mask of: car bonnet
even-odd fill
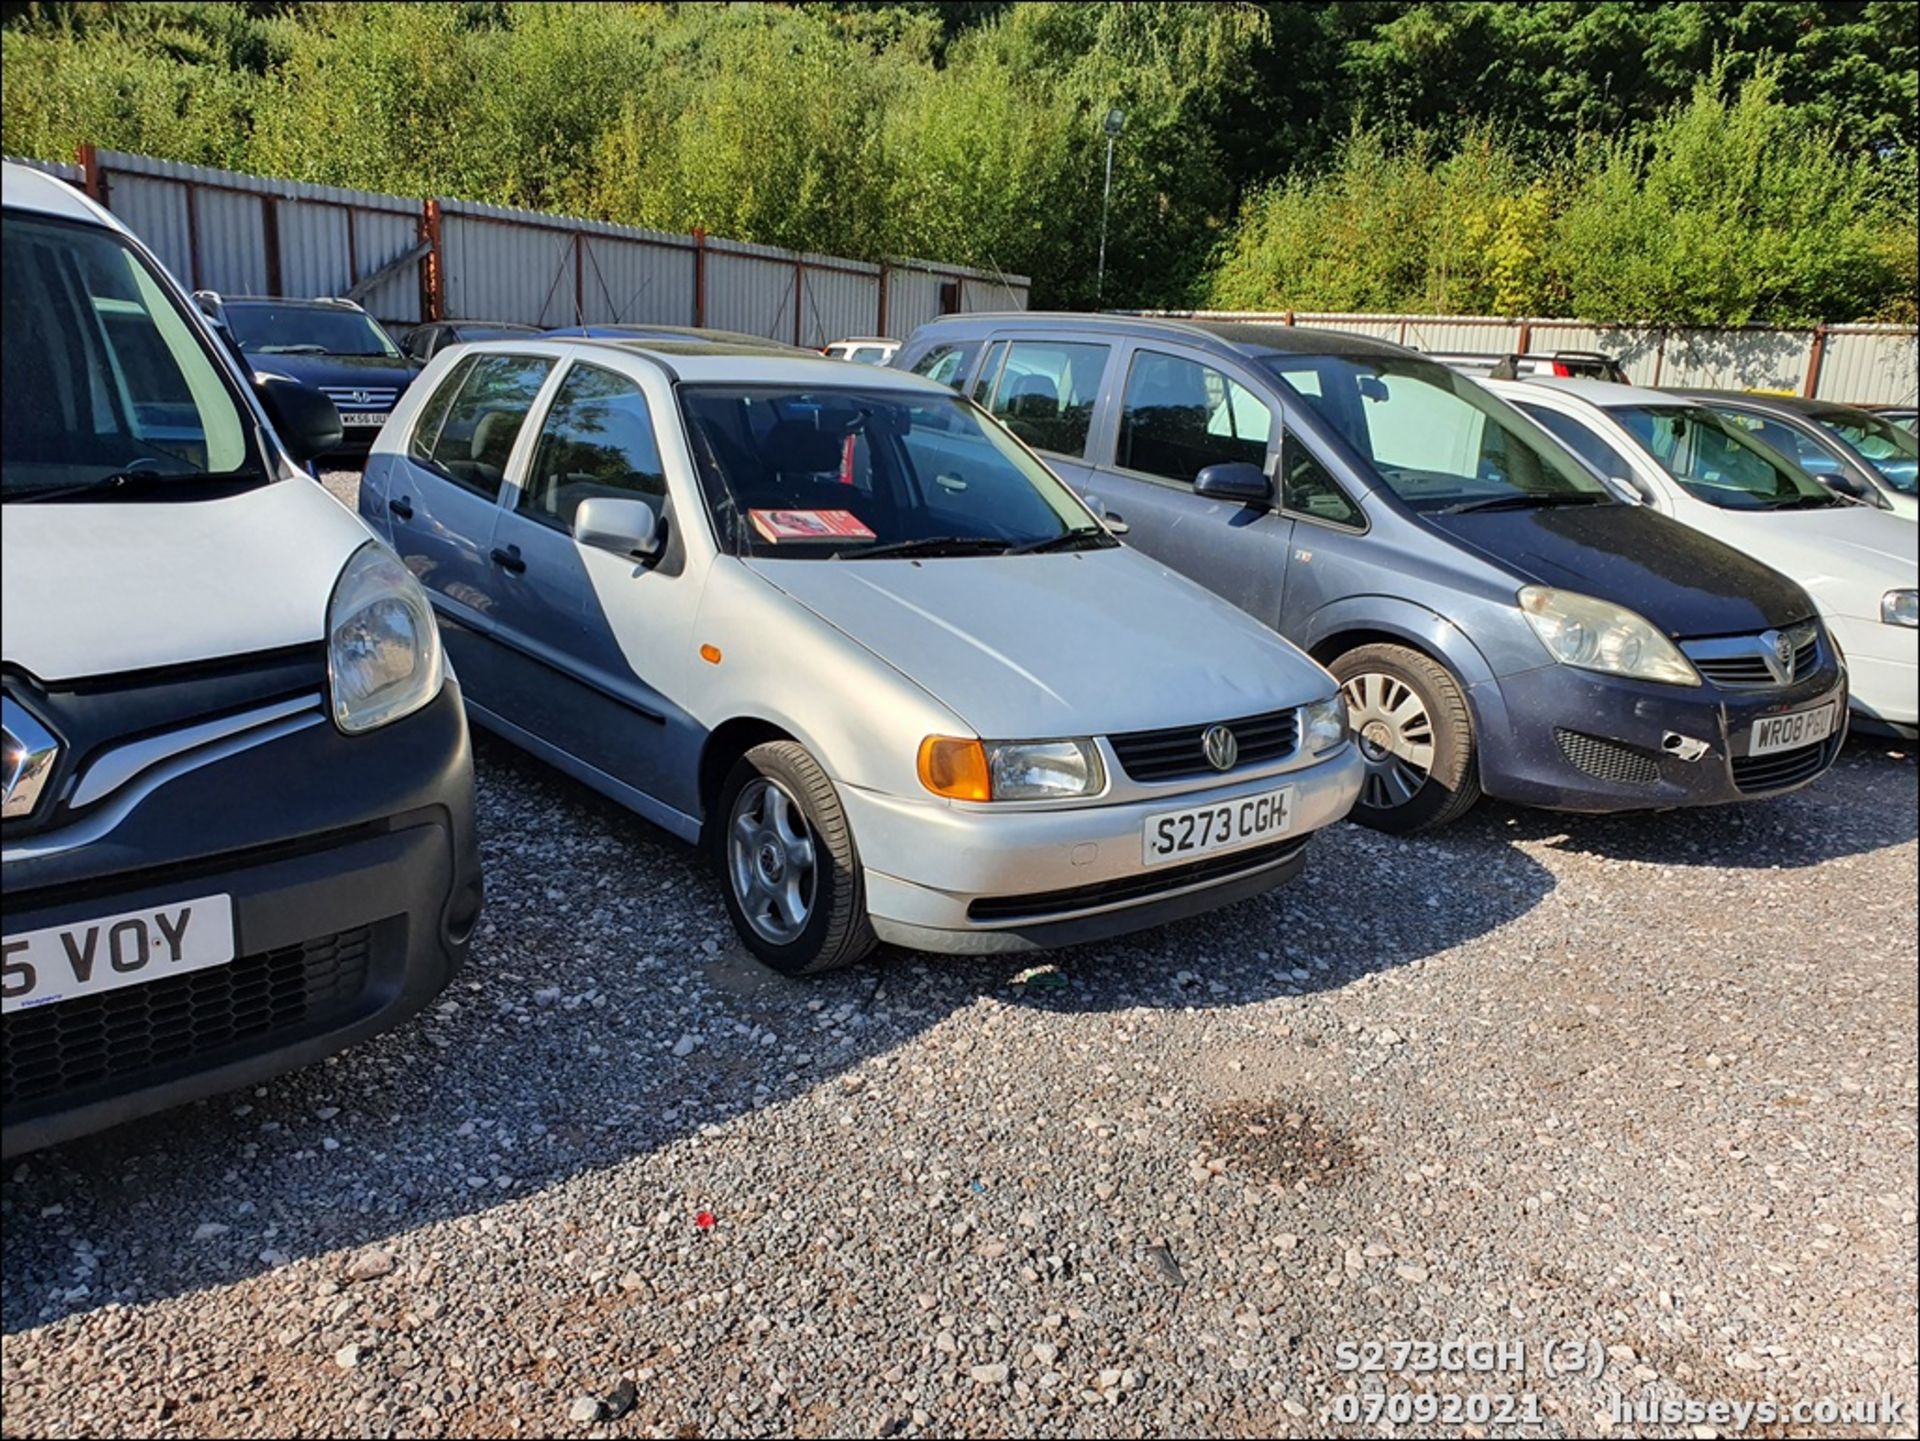
[[[1333,682],[1317,665],[1251,617],[1135,552],[1119,548],[1070,554],[879,560],[749,560],[748,567],[811,612],[914,681],[989,739],[1028,739],[1105,734],[1213,721],[1292,707],[1332,693]]]
[[[360,522],[309,479],[287,479],[215,500],[7,504],[0,584],[0,646],[5,662],[49,683],[211,660],[320,641],[333,585],[347,558],[370,537]]]

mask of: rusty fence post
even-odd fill
[[[704,327],[706,323],[707,238],[705,230],[696,226],[692,231],[694,243],[694,293],[693,297],[694,313],[693,323],[697,327]]]
[[[1805,398],[1816,398],[1824,361],[1827,336],[1827,324],[1823,321],[1816,324],[1813,332],[1802,393]]]

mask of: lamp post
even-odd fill
[[[1096,305],[1103,296],[1106,243],[1114,145],[1126,124],[1126,114],[1117,105],[1110,108],[1103,122],[1103,129],[1107,138],[1100,235],[1096,280]]]

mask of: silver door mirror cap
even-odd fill
[[[596,496],[581,502],[574,519],[574,536],[577,542],[624,556],[653,559],[661,549],[660,518],[653,505],[646,500]]]

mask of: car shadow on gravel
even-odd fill
[[[1862,855],[1913,841],[1920,828],[1914,746],[1907,743],[1857,735],[1849,739],[1833,769],[1801,791],[1741,804],[1664,812],[1584,816],[1529,810],[1497,803],[1484,804],[1462,825],[1514,840],[1542,842],[1561,850],[1655,865],[1771,869],[1800,869],[1848,856]]]
[[[296,1267],[284,1282],[302,1294],[342,1282],[348,1257],[389,1249],[402,1269],[418,1261],[411,1234],[436,1222],[473,1216],[658,1151],[716,1124],[803,1096],[980,1004],[1079,1012],[1234,1007],[1323,989],[1444,952],[1522,916],[1554,888],[1553,875],[1492,825],[1467,824],[1433,838],[1395,839],[1344,824],[1315,839],[1304,874],[1289,886],[1225,910],[1122,940],[1036,955],[948,959],[885,949],[863,966],[797,981],[765,972],[736,943],[716,883],[693,852],[597,794],[485,736],[476,756],[488,904],[468,967],[418,1018],[321,1065],[11,1162],[0,1195],[0,1324],[8,1334],[112,1303],[136,1305]]]

